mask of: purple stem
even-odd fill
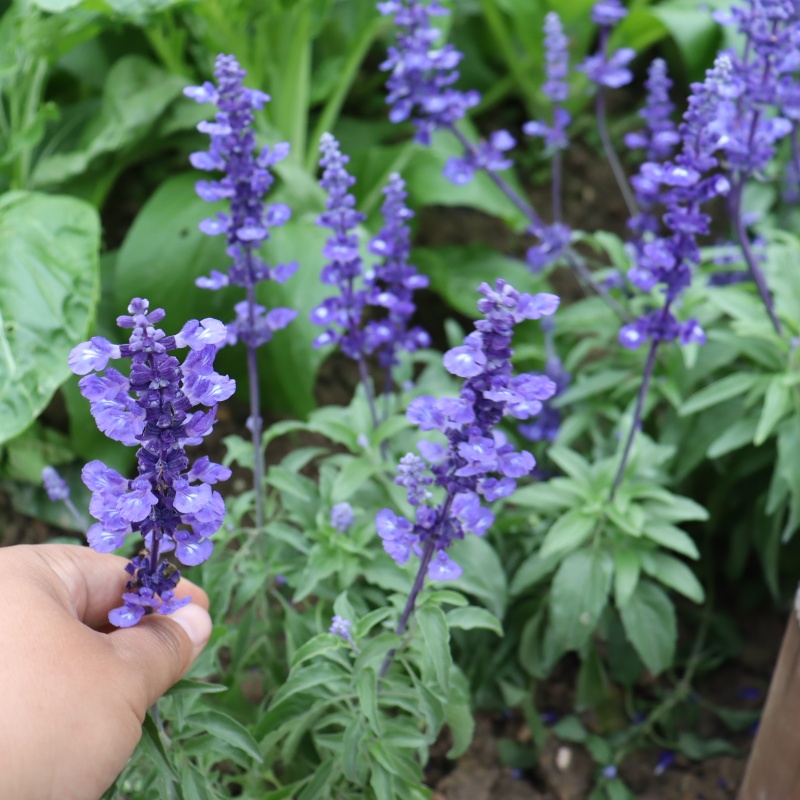
[[[740,182],[734,185],[731,197],[731,211],[735,230],[749,271],[757,287],[772,324],[778,335],[783,336],[782,327],[775,313],[773,301],[762,271],[753,252],[751,244],[744,224],[742,211],[743,183]]]
[[[397,635],[402,636],[406,629],[411,614],[414,608],[416,600],[423,586],[428,567],[435,551],[435,540],[431,537],[426,543],[415,580],[396,630]],[[382,679],[388,671],[397,650],[393,649],[388,652],[377,676]]]
[[[613,145],[607,124],[607,116],[605,98],[605,87],[599,84],[596,97],[596,119],[598,131],[606,157],[622,195],[630,216],[635,217],[641,212],[631,189],[628,179]]]
[[[572,248],[565,248],[565,255],[571,268],[595,290],[618,316],[627,321],[630,317],[611,296],[606,288],[597,283],[590,271],[585,265],[580,257]],[[529,220],[533,228],[539,228],[544,227],[544,223],[532,207],[499,175],[493,170],[485,169],[486,173],[495,184],[509,199]],[[476,150],[474,146],[457,127],[451,125],[449,129],[467,151],[474,154]]]
[[[405,632],[410,616],[414,609],[417,597],[422,589],[430,562],[436,549],[436,536],[440,527],[448,517],[455,496],[452,491],[448,492],[436,525],[430,533],[430,537],[425,544],[419,568],[396,630],[397,636],[402,636]],[[391,666],[396,650],[392,649],[388,652],[379,672],[379,678],[384,677]]]
[[[638,392],[632,425],[627,437],[623,453],[609,496],[609,502],[613,501],[616,492],[622,481],[632,447],[635,436],[641,424],[644,406],[651,378],[653,374],[659,342],[652,339],[645,366],[642,381]],[[668,309],[669,303],[666,304],[665,311]]]
[[[85,520],[69,497],[67,497],[63,502],[71,514],[78,524],[80,528],[86,529],[86,522]]]
[[[554,222],[558,223],[562,223],[562,183],[563,161],[562,152],[559,148],[554,154],[552,160],[551,186],[552,194],[552,209]]]
[[[261,445],[262,422],[260,414],[260,391],[256,347],[248,343],[246,347],[250,402],[250,427],[254,461],[253,467],[256,527],[259,532],[263,530],[265,520],[263,490],[264,463]],[[256,302],[254,285],[249,285],[247,289],[248,312],[251,332],[255,330],[255,308]]]

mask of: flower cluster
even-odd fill
[[[719,142],[727,134],[717,125],[721,108],[729,102],[732,64],[727,55],[721,55],[703,82],[693,84],[687,110],[679,127],[681,148],[674,159],[663,163],[647,162],[642,165],[636,180],[637,191],[647,191],[650,206],[660,202],[667,208],[662,219],[667,232],[651,235],[637,246],[636,263],[628,275],[632,283],[644,291],[649,291],[658,284],[662,284],[665,297],[665,306],[620,329],[620,343],[629,348],[636,348],[648,339],[655,342],[666,342],[678,339],[683,343],[703,343],[706,337],[695,319],[679,324],[669,308],[691,282],[693,266],[700,262],[700,254],[697,237],[709,233],[709,217],[701,207],[714,197],[727,194],[731,184],[717,172]]]
[[[646,92],[645,104],[639,114],[646,124],[645,129],[628,133],[624,140],[629,149],[639,149],[644,150],[646,161],[664,161],[670,157],[679,141],[679,137],[672,116],[675,109],[668,92],[673,84],[668,75],[666,62],[662,59],[657,58],[652,61],[648,70],[648,77],[645,84]]]
[[[460,75],[456,69],[463,56],[450,43],[438,48],[434,45],[441,34],[431,25],[431,18],[449,13],[437,0],[426,3],[422,0],[386,0],[377,4],[380,14],[393,16],[397,31],[397,45],[389,48],[388,57],[380,68],[391,73],[387,83],[387,103],[391,105],[390,120],[396,123],[411,119],[417,129],[416,140],[425,145],[430,144],[432,133],[438,128],[451,127],[479,102],[480,96],[476,91],[461,92],[452,87]]]
[[[144,549],[125,568],[130,576],[123,599],[124,605],[109,612],[109,621],[120,628],[135,625],[145,613],[169,614],[190,600],[177,600],[173,593],[181,574],[162,557],[171,550],[183,565],[195,565],[207,560],[213,548],[209,538],[222,525],[225,509],[223,498],[211,486],[230,477],[230,470],[203,457],[191,465],[184,447],[200,443],[214,425],[217,402],[232,396],[236,382],[212,371],[217,346],[226,339],[226,327],[215,319],[190,320],[177,335],[169,336],[155,326],[166,316],[162,308],[149,312],[149,301],[136,298],[128,308],[129,315],[119,317],[116,324],[131,331],[129,344],[116,345],[98,336],[73,348],[68,363],[74,373],[85,376],[79,381],[80,392],[89,400],[98,428],[110,438],[137,447],[138,475],[131,481],[98,460],[84,466],[81,478],[92,493],[90,511],[99,521],[88,530],[88,542],[97,552],[110,552],[122,546],[128,533],[138,531],[144,540]],[[107,365],[111,359],[130,358],[130,377]],[[169,352],[187,346],[191,350],[183,364]],[[197,405],[210,409],[191,411]]]
[[[345,354],[356,360],[362,359],[365,352],[365,335],[360,326],[363,311],[367,303],[367,290],[358,283],[363,282],[363,264],[359,251],[359,239],[355,229],[364,219],[364,215],[355,209],[356,199],[349,190],[356,180],[345,170],[350,158],[341,152],[338,142],[330,133],[322,135],[320,145],[321,157],[320,162],[323,172],[320,184],[327,192],[326,211],[318,217],[317,224],[330,229],[334,234],[327,239],[323,254],[328,260],[321,273],[321,282],[338,288],[340,294],[326,299],[310,313],[312,323],[327,327],[314,341],[313,346],[317,348],[337,343]]]
[[[354,520],[354,513],[351,505],[347,502],[341,502],[334,505],[331,510],[330,519],[330,525],[341,533],[344,533],[352,527]]]
[[[591,81],[601,87],[619,88],[631,82],[633,76],[628,67],[636,52],[630,48],[623,48],[609,55],[608,48],[609,35],[612,28],[625,18],[628,12],[619,0],[601,0],[592,7],[591,18],[600,27],[598,51],[585,59],[578,69],[586,74]]]
[[[479,290],[483,297],[477,306],[485,318],[475,323],[476,330],[465,338],[464,344],[446,351],[443,362],[448,372],[465,380],[458,398],[417,397],[408,407],[407,419],[424,431],[440,431],[447,443],[423,442],[418,446],[425,460],[411,453],[402,458],[396,482],[406,488],[409,502],[417,510],[413,522],[385,508],[376,516],[376,527],[388,554],[399,563],[406,563],[412,552],[422,559],[429,578],[441,580],[457,578],[462,570],[446,553],[451,543],[471,532],[482,536],[492,524],[495,517],[482,503],[511,495],[516,487],[516,479],[529,475],[536,463],[530,452],[517,450],[496,427],[506,415],[523,421],[538,413],[557,388],[548,376],[529,374],[513,376],[510,360],[512,355],[511,341],[514,326],[525,319],[537,319],[553,314],[560,302],[554,294],[521,294],[503,280],[498,280],[495,289],[484,283]],[[433,506],[432,486],[443,487],[445,496],[441,503]]]
[[[197,130],[210,135],[210,150],[193,153],[190,157],[191,164],[199,170],[225,173],[222,179],[197,181],[196,190],[201,199],[210,202],[225,200],[230,202],[230,213],[220,213],[200,223],[200,230],[209,235],[226,235],[228,256],[233,260],[226,275],[214,269],[210,276],[196,280],[198,287],[216,290],[228,285],[235,285],[247,289],[247,300],[236,304],[236,320],[228,326],[228,344],[241,340],[249,347],[256,348],[270,340],[275,332],[287,326],[295,318],[297,311],[286,308],[267,309],[255,302],[254,288],[260,282],[270,279],[282,283],[297,271],[297,263],[279,264],[271,268],[258,254],[258,250],[270,236],[270,229],[284,224],[291,216],[291,209],[283,203],[266,205],[263,199],[274,181],[270,169],[289,154],[289,143],[281,143],[272,148],[266,146],[258,150],[253,129],[253,112],[262,108],[270,98],[264,92],[243,87],[245,74],[233,56],[218,55],[215,69],[216,86],[209,82],[185,89],[184,94],[200,103],[213,103],[219,108],[214,122],[200,122]]]
[[[370,352],[377,351],[379,364],[389,371],[397,362],[397,355],[400,350],[411,352],[430,346],[430,336],[421,327],[409,327],[410,320],[416,308],[413,299],[414,291],[428,287],[428,277],[420,274],[409,262],[410,250],[410,229],[408,223],[414,213],[404,204],[407,196],[404,180],[396,173],[392,173],[384,190],[385,199],[382,208],[385,225],[369,244],[370,253],[381,258],[368,274],[368,302],[372,307],[385,309],[385,318],[371,321],[366,324],[366,340]]]

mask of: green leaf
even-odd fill
[[[786,414],[792,410],[792,396],[790,387],[785,384],[784,376],[776,376],[771,379],[768,385],[761,414],[753,441],[756,446],[763,444]]]
[[[476,290],[484,280],[494,286],[496,278],[502,278],[513,284],[518,290],[533,293],[545,290],[546,284],[543,278],[534,276],[521,261],[509,258],[486,246],[445,246],[434,249],[416,248],[412,254],[420,272],[428,276],[430,280],[430,288],[442,296],[448,304],[467,317],[474,318],[478,316],[477,303],[480,296]]]
[[[577,717],[571,715],[561,718],[551,729],[553,734],[562,740],[577,743],[581,743],[585,742],[588,735],[586,730],[583,725]]]
[[[675,590],[697,603],[702,603],[705,597],[703,588],[693,571],[681,561],[665,553],[642,553],[642,566],[644,571],[665,585]]]
[[[677,633],[677,626],[674,606],[663,590],[649,581],[642,579],[626,603],[619,608],[626,636],[648,669],[656,676],[673,664]]]
[[[230,264],[223,237],[208,237],[198,230],[199,221],[216,213],[215,207],[198,199],[193,187],[200,173],[188,172],[166,180],[140,210],[120,249],[116,275],[116,298],[119,309],[124,309],[134,296],[148,296],[153,304],[163,308],[178,327],[187,319],[210,316],[228,322],[233,316],[233,306],[243,299],[243,290],[233,287],[213,292],[194,287],[195,278],[208,275],[213,269],[225,272]],[[323,262],[321,253],[326,233],[309,219],[300,217],[275,230],[260,254],[271,265],[296,261],[303,265],[301,272],[280,285],[273,281],[262,282],[257,289],[257,302],[269,308],[283,306],[298,310],[298,316],[287,329],[276,332],[273,340],[259,352],[259,372],[262,406],[303,416],[314,408],[313,389],[317,369],[326,354],[310,345],[320,330],[307,319],[311,309],[323,300],[330,289],[317,279]],[[246,393],[248,381],[244,347],[237,346],[221,349],[214,367],[220,372],[229,374],[239,382],[239,392]]]
[[[466,206],[475,208],[503,219],[513,228],[520,231],[529,225],[528,219],[491,180],[484,171],[478,169],[473,180],[468,185],[456,186],[442,175],[443,168],[451,157],[460,157],[463,153],[463,147],[452,134],[446,131],[440,131],[434,134],[431,146],[417,148],[412,154],[404,171],[409,193],[409,206],[417,208],[427,205]],[[504,172],[503,177],[524,197],[523,192],[510,172]],[[458,127],[474,141],[478,139],[478,135],[470,135],[470,123],[462,122]]]
[[[190,679],[181,679],[168,690],[165,697],[186,696],[225,692],[231,688],[223,684],[211,683]]]
[[[763,379],[761,375],[738,372],[721,379],[702,389],[688,399],[680,411],[681,416],[688,416],[702,410],[719,404],[749,391]]]
[[[694,559],[699,559],[699,551],[693,539],[681,529],[671,524],[664,522],[648,522],[644,529],[644,535],[662,546],[680,553]]]
[[[562,516],[552,525],[545,537],[540,549],[540,558],[545,559],[554,555],[560,555],[578,548],[590,535],[594,529],[597,521],[595,517],[579,509],[573,509]]]
[[[513,577],[509,589],[511,595],[516,596],[539,583],[551,574],[561,561],[561,556],[551,556],[546,559],[541,558],[540,552],[534,552],[522,563]]]
[[[176,768],[165,747],[157,723],[149,710],[142,725],[142,738],[139,745],[152,761],[163,780],[168,784],[173,784],[177,776]]]
[[[753,442],[759,419],[752,417],[746,417],[737,420],[708,446],[707,456],[713,459],[718,458]]]
[[[99,294],[99,260],[100,225],[96,210],[78,199],[25,192],[10,192],[0,196],[0,444],[24,431],[47,406],[57,388],[70,374],[67,359],[72,348],[86,339],[92,323]]]
[[[503,630],[501,621],[493,614],[485,609],[472,606],[464,608],[457,608],[453,609],[447,613],[446,617],[449,627],[469,630],[477,628],[487,629],[495,632],[499,636],[503,636]]]
[[[321,663],[306,666],[292,672],[287,680],[278,690],[273,698],[270,708],[270,713],[296,694],[308,691],[323,686],[327,690],[332,691],[349,681],[349,677],[343,672],[342,668],[329,663]]]
[[[558,395],[557,407],[562,407],[576,402],[585,400],[618,388],[622,382],[629,378],[630,374],[629,370],[603,370],[593,375],[581,378]]]
[[[594,550],[571,553],[561,564],[553,580],[550,598],[550,625],[554,636],[565,649],[579,649],[586,643],[596,627],[607,601],[611,586],[613,571],[613,561],[606,551]]]
[[[584,498],[575,480],[567,478],[553,478],[545,482],[533,484],[519,488],[513,495],[512,500],[515,505],[532,508],[544,514],[553,513],[572,507]]]
[[[463,569],[463,575],[451,584],[458,591],[472,595],[482,601],[485,606],[497,616],[502,618],[507,604],[508,592],[505,571],[495,549],[484,539],[470,534],[462,540],[454,542],[450,552],[453,558]]]
[[[446,756],[450,759],[457,759],[466,752],[473,738],[475,727],[475,720],[468,705],[464,703],[450,703],[445,706],[445,719],[452,736],[452,745]]]
[[[580,484],[589,484],[592,478],[590,466],[584,458],[575,452],[567,448],[560,446],[553,446],[548,449],[548,457],[552,460],[570,477]]]
[[[617,548],[614,553],[614,564],[615,568],[614,581],[615,600],[618,607],[623,606],[629,599],[638,584],[641,568],[640,558],[637,552],[631,548]]]
[[[255,760],[260,763],[262,760],[257,743],[245,727],[232,717],[220,711],[209,709],[190,715],[187,722],[201,730],[231,745],[245,753]]]
[[[447,693],[449,689],[449,675],[452,662],[449,643],[450,637],[445,616],[441,609],[435,606],[426,606],[417,610],[415,616],[421,632],[424,645],[424,654],[431,660],[438,685]]]
[[[298,796],[298,800],[318,800],[322,798],[330,796],[328,792],[328,787],[332,777],[334,768],[334,759],[330,758],[317,765],[311,780],[305,787],[302,793]]]
[[[341,642],[337,637],[325,632],[316,636],[304,644],[296,650],[291,660],[291,669],[297,668],[304,662],[308,660],[317,658],[331,651],[338,650]]]
[[[74,150],[67,152],[56,152],[39,160],[32,176],[32,184],[38,187],[60,186],[92,169],[103,168],[92,191],[100,184],[103,195],[130,158],[134,147],[151,137],[150,148],[156,124],[176,98],[180,98],[186,79],[166,72],[141,55],[125,55],[114,62],[105,80],[101,107],[98,115],[83,130]],[[95,201],[103,199],[95,196]]]
[[[361,457],[353,457],[348,460],[342,470],[337,476],[332,488],[331,499],[334,503],[351,499],[355,493],[375,472],[375,464],[367,458]]]
[[[690,731],[683,731],[678,734],[676,749],[690,759],[699,761],[718,756],[739,754],[738,748],[731,743],[721,738],[715,738],[705,739]]]
[[[371,668],[367,668],[360,671],[356,677],[356,689],[361,709],[368,721],[372,730],[377,737],[382,735],[381,719],[378,708],[378,692],[377,673]]]

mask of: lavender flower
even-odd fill
[[[168,614],[190,601],[186,598],[179,600],[173,595],[181,574],[162,557],[171,550],[183,565],[196,565],[208,559],[213,547],[209,537],[221,527],[225,512],[224,500],[211,486],[230,477],[230,470],[203,457],[191,465],[184,447],[197,444],[213,429],[217,403],[233,395],[235,382],[212,371],[217,347],[226,337],[226,327],[212,318],[188,321],[177,335],[169,336],[155,326],[166,316],[161,308],[148,313],[149,301],[136,298],[128,308],[129,315],[117,318],[119,327],[131,329],[129,344],[116,345],[98,336],[73,348],[68,363],[74,373],[85,376],[78,382],[82,395],[88,399],[98,427],[110,438],[137,447],[138,476],[131,481],[98,460],[87,463],[82,472],[83,481],[92,493],[90,511],[99,521],[88,530],[88,542],[97,552],[110,552],[122,546],[128,533],[138,531],[144,540],[144,549],[125,567],[130,576],[123,599],[124,605],[109,612],[109,621],[120,628],[135,625],[145,613]],[[131,358],[130,377],[108,366],[109,359]],[[169,351],[189,346],[190,352],[182,365]],[[209,411],[191,411],[197,405],[208,407]]]
[[[352,641],[352,637],[350,630],[352,623],[351,621],[343,618],[339,615],[333,615],[332,622],[328,632],[346,641]]]
[[[367,352],[377,352],[379,364],[387,371],[387,389],[391,388],[391,370],[398,362],[398,351],[403,350],[410,352],[430,346],[430,336],[420,327],[409,327],[409,322],[415,310],[413,295],[416,290],[426,288],[429,283],[427,276],[420,275],[408,261],[410,254],[410,230],[408,224],[413,215],[404,202],[407,196],[404,180],[396,173],[392,173],[384,190],[385,200],[382,207],[385,225],[369,244],[369,251],[382,259],[371,271],[367,301],[372,307],[385,309],[385,318],[368,321],[365,330]]]
[[[331,510],[330,519],[331,526],[340,532],[345,533],[353,525],[354,519],[354,513],[351,505],[347,502],[341,502],[334,505]]]
[[[257,283],[270,279],[282,283],[297,271],[296,262],[269,267],[256,253],[270,236],[270,229],[284,224],[291,216],[291,209],[283,203],[265,205],[264,198],[274,181],[269,169],[289,155],[289,143],[281,143],[272,148],[266,146],[258,150],[253,129],[253,112],[261,109],[270,98],[264,92],[243,87],[245,73],[233,56],[218,55],[215,68],[216,87],[208,81],[201,86],[187,87],[183,94],[200,103],[214,103],[219,109],[214,122],[200,122],[197,130],[210,135],[210,150],[193,153],[189,159],[195,168],[206,171],[219,171],[225,173],[220,180],[200,181],[196,184],[197,195],[207,202],[230,201],[230,213],[221,213],[200,223],[200,229],[210,236],[225,234],[232,262],[227,275],[214,270],[208,278],[199,278],[196,282],[199,287],[216,290],[228,285],[240,286],[248,291],[247,302],[236,305],[236,320],[228,326],[228,345],[240,339],[249,346],[258,347],[271,339],[274,333],[289,324],[298,313],[293,309],[277,308],[268,311],[255,303],[252,293]]]
[[[424,462],[410,453],[402,460],[397,483],[406,487],[409,501],[417,509],[414,523],[386,508],[376,516],[376,527],[386,550],[398,563],[405,563],[412,553],[421,558],[420,576],[438,580],[458,578],[462,569],[446,554],[451,543],[471,532],[483,536],[495,518],[482,503],[510,495],[516,487],[516,480],[530,473],[536,462],[529,452],[517,450],[496,427],[505,415],[525,420],[539,412],[556,387],[547,376],[527,374],[513,377],[510,363],[512,328],[519,322],[552,314],[558,306],[558,297],[548,294],[521,294],[501,279],[494,290],[484,282],[479,290],[483,296],[477,307],[486,317],[475,324],[476,330],[467,336],[463,344],[444,353],[444,367],[452,374],[465,379],[459,398],[418,397],[408,406],[407,419],[425,431],[439,430],[446,436],[447,446],[431,442],[419,447],[425,458],[433,463],[428,476],[423,473]],[[446,496],[440,504],[433,506],[429,485],[443,487]]]
[[[387,83],[388,90],[387,103],[391,105],[390,118],[395,124],[411,118],[417,130],[415,140],[429,146],[432,134],[437,128],[450,128],[479,102],[480,96],[476,91],[461,92],[451,87],[460,77],[456,68],[463,56],[450,44],[435,48],[439,33],[431,24],[431,18],[449,13],[437,0],[426,3],[421,0],[387,0],[376,5],[382,15],[392,15],[398,32],[396,46],[389,48],[388,57],[379,68],[391,73]]]
[[[617,777],[618,771],[616,765],[610,764],[602,768],[602,776],[608,780],[611,780]]]
[[[356,181],[345,169],[350,157],[341,153],[338,142],[327,132],[321,139],[320,146],[323,174],[320,184],[328,193],[326,204],[327,211],[318,217],[317,224],[331,229],[333,234],[327,241],[323,254],[329,260],[321,272],[322,283],[338,288],[339,295],[328,298],[311,312],[310,320],[317,325],[326,326],[326,330],[313,341],[316,348],[337,343],[346,355],[356,360],[363,359],[365,345],[364,334],[360,327],[361,318],[367,301],[366,289],[356,287],[357,282],[363,280],[363,265],[359,250],[358,235],[352,231],[364,220],[364,215],[355,210],[355,198],[348,190]]]

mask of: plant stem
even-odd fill
[[[69,511],[81,529],[86,530],[86,521],[77,509],[72,500],[68,497],[63,501],[66,507]]]
[[[650,346],[637,398],[632,425],[627,437],[622,456],[609,496],[609,502],[612,502],[622,480],[636,433],[642,421],[643,410],[651,378],[653,374],[659,342],[652,339]],[[668,303],[665,307],[665,312],[668,308]]]
[[[376,407],[375,397],[370,377],[368,371],[365,359],[362,355],[358,360],[358,364],[360,376],[364,388],[372,422],[375,429],[379,426],[379,419]]]
[[[607,125],[607,116],[605,98],[605,89],[602,85],[598,87],[596,98],[596,121],[598,131],[605,154],[626,205],[629,214],[632,218],[640,213],[640,209],[631,189],[628,179],[614,147]]]
[[[419,568],[396,630],[397,636],[402,636],[405,632],[410,616],[413,611],[417,597],[423,587],[428,567],[435,551],[435,540],[432,536],[426,543],[421,559]],[[391,666],[396,650],[392,649],[388,652],[380,669],[378,677],[383,678]]]
[[[739,243],[750,273],[755,282],[764,305],[774,329],[778,335],[783,336],[782,327],[775,313],[773,301],[762,271],[753,252],[751,244],[744,224],[742,204],[743,192],[743,182],[734,185],[731,197],[731,210],[734,226]]]
[[[563,253],[569,265],[609,306],[614,312],[623,319],[628,320],[629,316],[611,296],[606,288],[598,284],[578,253],[571,247],[567,247]],[[486,168],[487,175],[515,206],[526,216],[534,230],[545,227],[543,222],[531,205],[522,198],[502,177],[492,170]],[[474,146],[458,128],[452,125],[449,129],[462,145],[467,152],[475,154],[476,150]]]
[[[246,345],[250,404],[250,414],[249,425],[253,450],[253,473],[256,529],[259,533],[263,531],[265,518],[263,493],[264,463],[261,445],[262,421],[260,414],[260,391],[256,347],[250,343]],[[250,330],[254,332],[256,310],[255,287],[251,284],[247,289],[247,299]]]
[[[552,159],[551,184],[551,196],[553,220],[557,223],[562,223],[562,185],[563,163],[563,154],[560,148],[553,155]]]

